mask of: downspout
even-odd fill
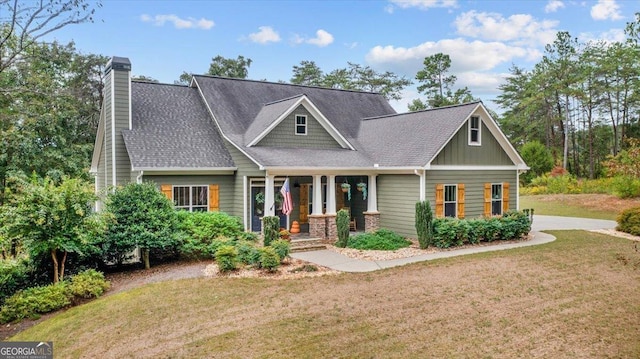
[[[137,184],[141,184],[142,182],[142,178],[144,173],[145,172],[141,170],[140,172],[139,170],[139,174],[136,177],[136,182]]]
[[[417,170],[414,170],[414,174],[418,176],[419,176],[419,198],[420,202],[422,202],[426,200],[426,191],[425,193],[426,185],[426,170],[423,169],[421,173]]]

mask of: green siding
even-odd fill
[[[162,184],[179,185],[204,185],[215,184],[219,185],[219,197],[220,211],[233,215],[234,202],[234,177],[231,175],[175,175],[144,175],[142,180],[157,183],[159,189]]]
[[[330,135],[310,113],[304,106],[300,105],[297,109],[290,114],[260,141],[257,146],[283,147],[314,148],[341,148],[340,144]],[[307,135],[295,135],[295,115],[303,115],[307,116]]]
[[[105,188],[110,185],[114,185],[112,178],[113,169],[112,166],[112,131],[111,108],[112,87],[108,77],[105,81],[104,98],[103,106],[105,107],[104,116],[105,141],[103,150],[104,154]]]
[[[490,170],[458,171],[443,171],[427,171],[426,178],[426,197],[431,203],[431,207],[435,212],[435,192],[436,184],[457,184],[461,183],[465,184],[465,218],[471,218],[483,216],[484,196],[484,183],[509,183],[509,209],[516,209],[517,191],[517,172],[514,170]]]
[[[249,178],[254,177],[265,178],[265,171],[259,169],[257,165],[230,143],[225,140],[225,145],[231,156],[237,169],[233,189],[233,194],[234,202],[233,206],[229,211],[230,214],[244,218],[245,216],[249,216],[248,209],[246,213],[243,213],[243,208],[244,202],[243,200],[245,191],[248,191],[249,182]],[[243,177],[247,175],[247,188],[244,187]]]
[[[419,177],[416,175],[378,175],[377,180],[378,208],[380,215],[380,227],[392,230],[404,236],[411,237],[416,237],[415,224],[415,205],[419,200]]]
[[[495,138],[482,121],[481,138],[481,146],[472,146],[468,144],[468,128],[469,124],[468,121],[436,157],[431,165],[514,165],[511,160]]]
[[[114,78],[114,107],[113,109],[115,116],[116,140],[114,145],[116,153],[116,177],[117,184],[125,184],[131,181],[131,166],[129,158],[121,131],[125,129],[129,129],[129,103],[130,99],[129,90],[129,71],[124,71],[112,70],[111,73]]]

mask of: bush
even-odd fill
[[[264,216],[263,219],[263,226],[264,246],[269,246],[271,242],[276,240],[280,238],[279,229],[279,223],[280,219],[276,216]]]
[[[433,239],[433,216],[430,205],[429,201],[416,202],[415,217],[415,225],[418,236],[418,239],[421,249],[425,249],[429,247]]]
[[[245,241],[258,242],[256,241],[260,238],[259,237],[256,233],[252,232],[241,232],[237,237],[238,240],[241,241]]]
[[[18,292],[7,299],[0,310],[0,322],[6,323],[26,318],[38,318],[40,314],[51,312],[63,308],[71,303],[67,289],[67,282],[60,282],[52,285],[31,288]]]
[[[482,241],[491,242],[495,240],[505,240],[518,239],[529,232],[531,228],[531,217],[524,212],[510,211],[499,217],[492,217],[488,218],[467,220],[465,219],[461,220],[453,218],[442,218],[434,220],[434,245],[440,248],[446,248],[468,244],[476,244]]]
[[[439,248],[448,248],[454,246],[462,246],[467,240],[471,227],[467,220],[460,220],[453,218],[441,218],[434,221],[434,245]]]
[[[632,198],[640,196],[640,180],[629,176],[619,176],[614,178],[612,184],[613,192],[617,197],[622,198]]]
[[[223,212],[198,212],[178,211],[179,227],[183,231],[196,242],[210,243],[214,239],[222,236],[232,238],[240,238],[244,232],[239,218],[231,216]]]
[[[289,242],[285,240],[280,239],[275,241],[274,241],[269,245],[273,248],[280,258],[281,262],[282,261],[289,256],[290,250],[290,244]]]
[[[219,270],[223,272],[231,271],[237,269],[238,259],[238,253],[237,249],[233,246],[229,245],[223,245],[216,250],[215,255]]]
[[[261,254],[259,250],[253,243],[245,241],[237,241],[236,244],[236,248],[238,252],[238,260],[242,263],[249,265],[260,265],[260,258]]]
[[[271,272],[276,271],[280,264],[281,260],[274,248],[270,247],[264,247],[260,249],[260,267],[266,269]]]
[[[628,233],[633,235],[640,236],[640,207],[633,207],[635,208],[630,208],[623,211],[618,215],[617,220],[618,225],[616,229],[620,231]]]
[[[31,285],[29,262],[27,259],[15,259],[11,260],[9,259],[0,261],[0,304],[4,302],[9,297],[14,294],[19,290],[27,288]]]
[[[365,250],[396,250],[401,248],[408,247],[412,243],[403,237],[387,229],[380,229],[371,233],[358,234],[350,238],[348,242],[348,247],[351,248]]]
[[[68,293],[75,298],[84,298],[82,299],[96,298],[100,296],[109,289],[110,285],[109,281],[107,281],[102,273],[92,269],[90,269],[75,275],[71,278],[71,282],[68,286]]]
[[[350,226],[349,222],[350,220],[349,216],[349,212],[345,209],[340,209],[337,213],[336,219],[337,233],[338,239],[335,246],[343,248],[347,246],[349,239]]]
[[[549,151],[543,144],[538,141],[530,141],[532,142],[525,143],[520,150],[520,153],[525,162],[530,166],[530,170],[519,177],[523,180],[525,184],[530,182],[533,177],[541,175],[552,170],[554,162],[552,154]]]

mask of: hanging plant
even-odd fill
[[[345,182],[341,184],[342,191],[346,193],[347,193],[347,197],[350,202],[351,199],[351,190],[350,192],[351,187],[349,183]]]
[[[366,183],[362,182],[358,182],[360,183],[357,183],[357,190],[363,193],[363,199],[366,200],[367,198],[367,187]]]

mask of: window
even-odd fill
[[[503,189],[502,184],[492,184],[491,189],[491,215],[501,215],[503,206],[503,195],[502,197]]]
[[[457,217],[457,185],[444,185],[444,217]]]
[[[471,145],[477,145],[477,146],[481,145],[481,122],[480,117],[476,116],[472,116],[469,120],[469,137],[468,144]]]
[[[304,115],[296,115],[295,118],[295,134],[298,135],[306,135],[307,133],[307,117]]]
[[[208,211],[208,186],[173,186],[173,198],[174,204],[177,209],[186,210],[191,212],[200,211]]]

